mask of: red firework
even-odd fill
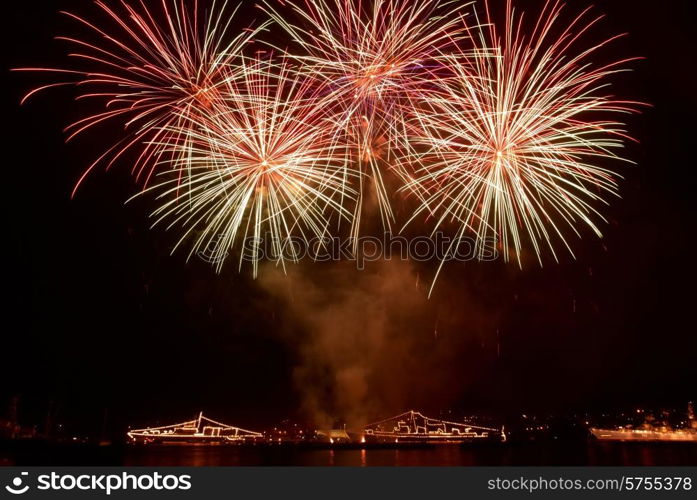
[[[177,126],[191,114],[208,107],[219,86],[238,75],[235,71],[245,47],[263,27],[245,29],[234,35],[229,32],[236,9],[229,12],[226,1],[212,7],[206,16],[195,0],[191,7],[183,0],[161,0],[159,12],[148,8],[141,0],[135,7],[122,0],[119,10],[97,0],[96,4],[105,18],[98,23],[68,12],[63,13],[87,29],[90,37],[84,38],[61,36],[56,38],[70,44],[73,49],[68,55],[86,66],[67,69],[40,67],[21,68],[14,71],[44,72],[69,76],[71,80],[44,85],[29,92],[22,101],[47,88],[70,85],[80,90],[77,100],[94,99],[101,103],[103,110],[88,114],[66,127],[67,141],[104,122],[114,122],[122,126],[127,133],[88,167],[76,184],[73,195],[83,180],[95,166],[105,161],[107,169],[128,150],[136,149],[137,157],[133,165],[133,174],[147,185],[162,153],[161,144],[187,140],[182,128]],[[96,35],[100,38],[98,43],[86,41]],[[172,130],[181,135],[172,137]]]

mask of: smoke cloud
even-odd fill
[[[467,291],[467,287],[459,284],[457,295],[448,293],[447,283],[439,283],[439,293],[431,299],[427,298],[430,276],[424,279],[411,262],[399,260],[372,262],[364,271],[357,271],[353,262],[316,263],[312,269],[302,265],[290,266],[285,272],[269,265],[260,273],[259,282],[264,290],[285,304],[283,321],[288,342],[296,350],[298,362],[293,371],[295,385],[301,398],[302,411],[323,429],[344,422],[352,429],[413,407],[421,409],[443,408],[459,399],[481,371],[481,361],[496,355],[496,349],[491,340],[497,315]]]

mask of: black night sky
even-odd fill
[[[277,270],[262,268],[258,281],[231,263],[218,276],[207,263],[170,251],[176,236],[159,228],[149,230],[147,198],[123,205],[137,191],[126,163],[92,173],[72,201],[69,193],[82,171],[101,151],[109,127],[64,144],[63,127],[82,115],[71,89],[48,91],[19,107],[24,92],[46,81],[45,75],[10,73],[12,67],[61,64],[65,47],[51,37],[72,32],[74,26],[57,11],[94,12],[90,1],[24,1],[4,5],[3,148],[3,321],[0,364],[0,417],[13,396],[19,396],[20,418],[27,424],[42,422],[50,401],[59,419],[89,432],[99,426],[106,408],[114,432],[126,426],[188,417],[202,409],[215,418],[258,427],[289,417],[353,419],[387,416],[412,407],[433,411],[449,408],[504,414],[531,411],[596,410],[646,404],[682,406],[697,394],[697,337],[695,333],[694,213],[695,121],[697,115],[694,16],[688,0],[657,3],[617,0],[597,2],[596,10],[608,15],[594,36],[628,31],[630,35],[604,52],[607,57],[644,56],[616,81],[617,94],[653,105],[629,120],[630,131],[641,143],[630,145],[627,155],[639,165],[623,169],[622,198],[610,204],[604,240],[591,237],[575,242],[577,261],[562,253],[560,264],[526,265],[522,272],[512,263],[450,265],[428,301],[423,290],[433,273],[433,265],[395,262],[371,264],[360,274],[343,264],[291,265],[286,279]],[[587,1],[569,0],[572,12],[586,7]],[[249,2],[248,19],[262,16]]]

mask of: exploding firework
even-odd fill
[[[571,252],[567,231],[580,235],[580,226],[585,225],[601,237],[597,220],[603,220],[596,206],[608,196],[616,196],[618,174],[607,166],[608,160],[624,161],[617,152],[628,138],[621,123],[610,117],[636,111],[638,103],[619,100],[607,94],[607,77],[622,70],[627,59],[595,67],[589,58],[614,38],[581,50],[575,50],[579,40],[600,18],[590,19],[586,10],[565,27],[559,27],[563,4],[548,1],[529,36],[525,34],[521,15],[517,16],[509,0],[506,5],[506,19],[503,33],[498,32],[487,5],[487,23],[470,29],[475,48],[466,54],[449,54],[445,58],[455,75],[441,83],[439,92],[425,98],[423,112],[416,117],[424,134],[413,139],[420,154],[401,159],[419,166],[404,188],[419,197],[422,203],[414,216],[429,215],[438,228],[454,221],[458,229],[455,241],[473,230],[479,254],[491,251],[491,241],[497,241],[506,261],[513,255],[521,266],[521,252],[530,247],[540,262],[546,250],[557,259],[556,245],[560,243]]]
[[[71,13],[62,12],[87,29],[89,34],[86,38],[57,37],[73,46],[75,51],[69,55],[85,64],[85,69],[22,68],[17,71],[36,71],[69,76],[70,81],[49,84],[33,90],[26,95],[22,102],[37,92],[51,87],[74,85],[81,91],[77,99],[98,99],[104,104],[104,110],[85,117],[67,126],[68,140],[104,122],[114,121],[129,132],[103,154],[86,170],[76,185],[75,190],[94,167],[104,160],[110,166],[128,150],[137,149],[132,172],[147,185],[162,152],[158,144],[187,140],[187,129],[179,125],[198,110],[207,108],[221,85],[228,79],[240,76],[235,71],[244,48],[264,26],[231,34],[233,17],[236,10],[230,11],[226,2],[213,4],[207,16],[200,13],[197,0],[191,5],[183,0],[161,0],[161,11],[149,10],[142,1],[136,8],[123,1],[120,9],[115,9],[98,0],[96,4],[107,21],[100,24]],[[87,41],[95,35],[99,37],[100,43]]]
[[[182,226],[184,231],[175,248],[192,238],[191,254],[206,255],[220,269],[230,249],[239,252],[239,265],[251,261],[255,277],[259,259],[266,258],[284,264],[285,260],[296,260],[299,256],[292,242],[295,236],[321,244],[333,218],[348,218],[349,213],[342,206],[354,197],[350,185],[353,180],[345,177],[344,156],[326,124],[327,116],[306,80],[286,62],[259,58],[241,63],[242,78],[229,78],[212,99],[206,113],[185,115],[164,137],[175,137],[185,133],[190,140],[161,144],[171,159],[171,169],[181,174],[174,178],[166,171],[165,179],[144,192],[159,192],[160,207],[154,212],[155,224],[167,221],[168,226]]]
[[[351,159],[346,164],[359,172],[358,196],[352,227],[352,237],[358,236],[363,203],[369,186],[377,202],[384,227],[389,228],[394,218],[385,172],[393,167],[389,162],[393,150],[409,146],[407,120],[423,94],[429,91],[442,66],[438,60],[441,53],[458,41],[462,33],[461,13],[468,4],[428,0],[413,3],[397,0],[306,0],[302,2],[286,2],[298,23],[289,22],[286,11],[276,9],[267,2],[265,10],[277,24],[285,30],[301,50],[299,54],[288,52],[289,56],[301,62],[307,77],[314,80],[335,112],[334,125],[337,137],[349,146],[346,150]]]
[[[503,30],[498,30],[486,2],[485,22],[465,18],[462,5],[444,1],[407,2],[396,0],[307,0],[287,3],[295,22],[267,2],[263,9],[292,39],[300,53],[284,50],[280,59],[271,55],[248,58],[243,51],[267,25],[232,32],[233,11],[215,0],[207,15],[183,0],[161,0],[159,11],[122,2],[118,10],[96,1],[110,28],[71,14],[99,43],[61,36],[76,49],[71,55],[87,69],[22,68],[66,76],[70,81],[49,84],[31,91],[25,98],[51,86],[74,85],[81,90],[78,99],[96,99],[105,106],[103,111],[86,116],[67,127],[70,139],[107,121],[122,125],[127,132],[88,168],[78,183],[102,160],[109,166],[133,150],[133,172],[161,204],[153,213],[155,223],[183,229],[175,249],[191,241],[191,251],[221,266],[229,251],[239,252],[239,264],[251,259],[256,276],[259,258],[269,257],[281,264],[299,257],[288,241],[295,236],[320,241],[346,220],[356,243],[370,193],[386,229],[396,220],[392,205],[398,190],[413,194],[418,204],[409,222],[425,216],[436,229],[455,224],[455,243],[472,231],[480,257],[491,252],[491,240],[497,241],[505,259],[522,262],[522,254],[531,249],[541,264],[547,251],[556,259],[560,244],[573,254],[568,233],[580,234],[584,227],[600,235],[600,205],[619,192],[615,160],[627,162],[618,152],[629,138],[617,116],[637,111],[640,103],[618,100],[607,91],[610,76],[624,70],[626,59],[599,66],[590,59],[615,38],[580,48],[581,39],[598,20],[584,11],[567,26],[560,22],[564,4],[549,0],[529,31],[508,0]]]
[[[455,44],[463,30],[459,28],[462,9],[469,4],[452,7],[452,3],[439,0],[428,0],[420,2],[407,2],[396,0],[379,0],[364,2],[357,0],[306,0],[302,2],[282,2],[289,6],[300,23],[296,24],[289,22],[284,14],[266,3],[266,10],[275,22],[285,30],[304,52],[300,55],[292,53],[288,55],[305,63],[304,67],[310,76],[324,83],[327,92],[333,92],[333,97],[347,96],[339,102],[350,109],[359,109],[367,102],[373,104],[380,101],[410,99],[409,91],[429,88],[433,73],[438,68],[437,59],[440,52]]]

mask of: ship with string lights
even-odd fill
[[[474,425],[462,422],[452,422],[428,417],[416,411],[412,410],[396,416],[367,425],[364,430],[364,440],[368,443],[410,443],[447,444],[486,441],[506,441],[506,436],[503,427],[499,429]]]
[[[264,436],[260,433],[225,424],[206,417],[200,412],[197,418],[189,421],[163,426],[131,430],[127,433],[130,443],[149,444],[174,444],[197,445],[236,444],[253,443],[261,441]]]

